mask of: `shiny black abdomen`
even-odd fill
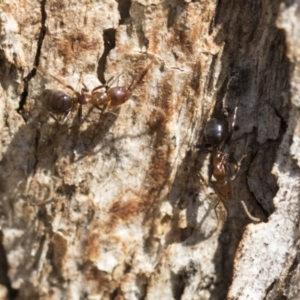
[[[214,118],[209,120],[205,128],[205,138],[207,143],[213,146],[216,146],[221,144],[225,137],[225,133],[224,126],[223,122]]]
[[[51,89],[47,89],[45,90],[44,90],[41,96],[45,107],[50,111],[53,113],[60,114],[67,113],[67,112],[72,110],[73,104],[73,99],[64,93],[60,91]]]

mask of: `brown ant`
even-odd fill
[[[137,74],[133,78],[129,86],[122,86],[110,87],[109,83],[111,83],[118,78],[111,77],[105,85],[101,85],[97,87],[92,90],[92,98],[90,101],[90,103],[96,106],[106,106],[106,108],[119,106],[129,100],[132,95],[132,92],[135,88],[141,81],[145,75],[156,59],[154,56],[149,64]],[[103,92],[96,92],[96,90],[104,88],[106,90]]]
[[[114,77],[111,77],[105,85],[96,86],[89,94],[89,90],[83,82],[83,87],[80,92],[76,91],[71,85],[65,85],[67,88],[71,89],[74,93],[72,97],[59,90],[49,89],[44,90],[41,96],[44,106],[51,114],[53,118],[57,120],[52,114],[63,115],[62,123],[64,123],[68,118],[71,112],[77,104],[79,105],[78,110],[78,119],[80,123],[82,119],[82,106],[86,104],[90,104],[96,107],[102,111],[101,107],[105,107],[104,110],[105,112],[110,106],[114,107],[122,104],[129,100],[132,95],[133,90],[146,74],[148,70],[155,61],[155,56],[148,65],[143,70],[133,77],[132,81],[128,87],[122,86],[110,87],[108,84],[113,82]],[[57,78],[51,75],[55,79],[64,85],[64,83]],[[100,89],[105,89],[105,91],[97,91]]]
[[[230,130],[227,137],[225,132],[223,123],[219,120],[214,118],[209,120],[205,128],[204,133],[207,144],[203,146],[211,152],[211,158],[212,166],[209,177],[209,182],[217,195],[219,199],[214,208],[218,220],[218,216],[216,208],[221,201],[231,200],[232,195],[232,187],[231,183],[235,178],[240,169],[242,161],[246,155],[244,154],[240,160],[235,164],[235,169],[233,172],[229,164],[228,158],[228,154],[224,153],[224,148],[231,138],[235,125],[237,110],[236,106],[234,112]],[[253,217],[248,210],[245,202],[241,199],[241,203],[247,215],[252,221],[256,222],[260,222],[260,219]],[[199,146],[200,150],[203,147]]]

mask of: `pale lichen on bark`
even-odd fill
[[[299,205],[298,142],[298,90],[297,29],[299,25],[296,0],[286,7],[272,1],[146,1],[72,1],[44,0],[39,3],[27,1],[4,1],[0,3],[1,105],[0,113],[1,143],[0,182],[2,243],[8,263],[8,278],[3,270],[0,281],[12,298],[17,290],[19,299],[217,299],[247,299],[273,299],[277,296],[296,297],[298,292],[297,277],[297,231]],[[219,227],[212,209],[218,198],[208,184],[208,156],[195,151],[195,145],[203,143],[203,130],[210,115],[222,119],[231,118],[234,106],[238,106],[237,127],[226,150],[239,159],[247,145],[247,154],[239,174],[233,184],[235,201],[224,203],[227,213]],[[57,89],[73,95],[67,84],[80,91],[83,82],[91,89],[120,74],[114,85],[129,85],[133,76],[149,64],[154,56],[155,61],[133,92],[131,100],[104,115],[86,104],[83,111],[84,121],[79,125],[75,109],[66,124],[58,124],[42,107],[41,94],[45,88]],[[253,215],[259,216],[264,222],[251,225],[238,202],[242,199],[246,202]],[[287,49],[284,34],[275,25],[278,12],[277,26],[286,31]],[[286,54],[295,67],[290,69]]]

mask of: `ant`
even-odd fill
[[[98,106],[102,106],[106,105],[106,110],[110,106],[115,107],[120,105],[126,102],[132,96],[132,92],[135,88],[141,81],[145,75],[156,59],[154,56],[149,64],[137,74],[133,78],[129,86],[128,87],[122,86],[110,87],[109,83],[115,81],[119,76],[114,80],[114,77],[111,77],[105,85],[101,85],[97,87],[92,90],[92,94],[95,100],[91,99],[91,104]],[[100,89],[105,88],[105,92],[96,92],[96,90]]]
[[[233,171],[230,166],[228,159],[229,155],[223,151],[226,145],[230,140],[232,136],[235,125],[237,112],[237,107],[236,105],[234,112],[230,130],[227,136],[225,132],[224,125],[220,120],[213,118],[209,120],[205,128],[204,133],[207,144],[203,146],[211,152],[211,159],[212,167],[209,176],[209,182],[214,190],[219,199],[214,207],[215,213],[218,220],[218,215],[216,209],[221,200],[222,201],[230,200],[232,196],[232,188],[231,181],[233,181],[237,175],[240,169],[242,161],[246,155],[245,153],[240,160],[235,164],[235,170]],[[260,219],[253,217],[250,213],[244,201],[241,199],[241,203],[247,215],[252,221],[256,222],[260,222]]]
[[[90,104],[102,111],[101,107],[105,106],[104,111],[106,111],[109,106],[115,107],[120,105],[129,100],[135,87],[139,84],[155,60],[155,56],[148,65],[140,72],[134,76],[129,86],[122,86],[110,87],[108,83],[112,84],[119,76],[118,75],[114,81],[114,77],[111,77],[105,85],[98,86],[89,93],[87,86],[83,83],[83,87],[80,92],[76,91],[71,85],[65,85],[65,86],[73,91],[73,96],[71,97],[61,91],[53,89],[47,89],[43,91],[42,95],[41,95],[44,107],[50,112],[52,117],[57,120],[52,114],[63,115],[62,124],[65,123],[74,107],[79,103],[78,112],[78,119],[80,123],[82,119],[82,105]],[[57,78],[51,75],[55,79],[64,85],[64,83]],[[104,88],[106,91],[97,91]]]

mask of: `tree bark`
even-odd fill
[[[299,197],[300,135],[299,108],[300,91],[299,54],[300,28],[299,1],[250,1],[130,0],[74,1],[70,0],[14,1],[3,0],[0,4],[0,101],[1,155],[0,168],[1,222],[0,269],[0,299],[256,299],[300,299],[298,250],[299,246]],[[105,83],[129,87],[133,77],[140,74],[144,76],[133,90],[130,100],[116,108],[101,112],[90,104],[83,105],[83,122],[78,122],[76,106],[65,124],[54,119],[45,107],[45,100],[41,95],[45,89],[61,90],[72,98],[75,94],[67,85],[80,92],[85,85],[90,90]],[[205,144],[204,131],[208,120],[214,117],[229,125],[237,106],[236,125],[231,139],[226,142],[224,151],[232,161],[238,161],[246,153],[236,178],[232,181],[233,195],[231,200],[223,201],[217,208],[217,217],[213,209],[219,198],[209,183],[210,155],[197,150],[197,146]],[[245,202],[251,214],[262,221],[255,223],[249,220],[242,207],[241,200]],[[149,65],[147,72],[140,73]]]

